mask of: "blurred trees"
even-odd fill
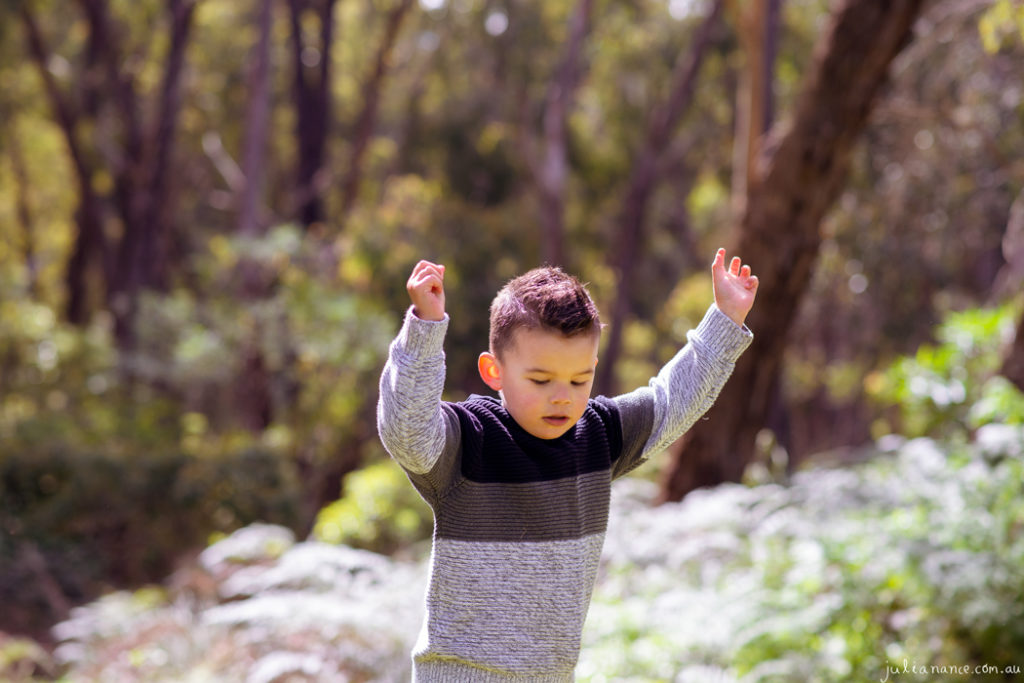
[[[756,436],[765,423],[777,391],[781,362],[792,322],[810,282],[821,243],[821,221],[842,188],[853,148],[889,71],[889,65],[909,39],[922,2],[873,3],[850,1],[839,6],[816,51],[816,57],[786,129],[777,133],[758,170],[751,174],[743,215],[740,220],[738,252],[753,257],[760,282],[758,302],[748,317],[749,326],[761,334],[757,343],[738,361],[734,379],[727,385],[709,419],[696,424],[686,435],[681,452],[675,457],[665,483],[665,497],[676,500],[697,487],[739,480],[754,455]]]
[[[171,166],[181,100],[181,79],[195,4],[189,0],[174,0],[166,4],[166,42],[148,85],[141,93],[135,72],[125,67],[141,56],[104,0],[82,0],[78,28],[85,28],[85,38],[77,37],[73,54],[54,53],[31,3],[21,3],[20,14],[27,44],[27,56],[35,63],[55,119],[61,129],[76,178],[78,205],[75,214],[77,227],[66,272],[66,318],[76,324],[86,323],[91,312],[90,296],[103,296],[103,307],[113,315],[115,335],[122,350],[133,349],[138,296],[141,290],[166,288],[171,273],[170,237],[173,232],[170,196],[174,175]],[[74,27],[62,22],[55,27],[64,32]],[[99,281],[98,292],[91,292],[90,283]]]
[[[913,39],[888,68],[917,12],[914,3],[843,3],[836,20],[885,30],[835,33],[832,63],[812,51],[833,8],[822,0],[754,3],[683,0],[557,0],[533,4],[467,0],[307,0],[231,2],[224,0],[23,0],[0,8],[0,341],[0,460],[11,453],[99,451],[117,459],[180,456],[204,463],[259,449],[275,453],[302,490],[300,530],[309,530],[319,509],[339,496],[343,474],[382,456],[374,426],[375,385],[387,344],[407,303],[402,284],[417,258],[447,263],[451,325],[447,344],[450,398],[480,390],[473,361],[485,343],[489,298],[506,279],[545,260],[562,264],[586,280],[611,326],[600,366],[603,391],[641,384],[676,351],[711,299],[707,265],[717,245],[738,245],[763,282],[751,322],[757,342],[718,403],[721,415],[701,424],[679,462],[700,468],[673,484],[672,497],[695,485],[737,478],[767,438],[787,449],[791,467],[808,454],[881,435],[899,424],[870,397],[893,358],[930,340],[935,321],[951,310],[1011,299],[1020,292],[1019,222],[1008,218],[1024,187],[1022,47],[1011,2],[934,0],[916,22]],[[229,488],[212,488],[210,509],[231,509]],[[878,100],[872,96],[887,69],[892,74]],[[862,89],[851,76],[871,72]],[[63,556],[43,547],[44,562]]]

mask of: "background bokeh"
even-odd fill
[[[1024,515],[1020,469],[1024,416],[1024,8],[1011,0],[869,2],[808,0],[245,0],[21,0],[0,4],[0,680],[404,680],[431,529],[429,511],[378,443],[374,418],[379,371],[408,302],[404,280],[421,257],[446,264],[448,399],[483,391],[474,364],[487,339],[487,306],[504,280],[544,262],[561,265],[587,281],[606,323],[598,390],[609,394],[643,384],[681,345],[712,299],[708,267],[717,246],[738,250],[763,281],[751,322],[756,344],[707,421],[623,484],[581,659],[581,681],[858,681],[885,677],[889,665],[994,667],[1001,673],[936,673],[934,680],[1013,680],[1004,667],[1024,664]]]

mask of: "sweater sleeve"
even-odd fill
[[[624,445],[623,460],[616,469],[620,475],[637,466],[652,454],[662,451],[693,425],[711,406],[734,369],[736,361],[754,338],[748,327],[738,325],[712,304],[698,327],[687,334],[687,344],[652,378],[647,386],[614,399],[619,407],[623,425]]]
[[[377,409],[378,432],[386,450],[404,469],[416,474],[424,474],[432,469],[444,451],[449,427],[443,413],[441,400],[446,370],[443,343],[449,320],[447,313],[443,321],[425,321],[415,316],[410,309],[406,314],[402,329],[389,347],[389,355],[380,380],[380,394]]]

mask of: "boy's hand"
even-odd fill
[[[715,302],[719,309],[739,325],[743,325],[747,314],[752,307],[758,287],[758,278],[752,274],[749,265],[741,265],[740,257],[733,257],[727,270],[725,266],[726,249],[718,249],[712,268],[713,289]]]
[[[445,266],[421,260],[414,268],[406,286],[414,308],[413,313],[422,320],[439,321],[444,320],[445,310],[445,297],[443,285]]]

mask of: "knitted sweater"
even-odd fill
[[[392,344],[380,385],[377,429],[386,448],[434,511],[435,525],[424,625],[413,653],[416,682],[572,681],[607,524],[611,482],[675,440],[709,408],[753,335],[712,306],[698,327],[688,334],[688,344],[644,387],[615,398],[593,397],[580,421],[562,437],[544,441],[525,432],[495,398],[473,396],[459,404],[441,401],[445,373],[443,341],[449,319],[428,323],[407,312],[403,328]]]

